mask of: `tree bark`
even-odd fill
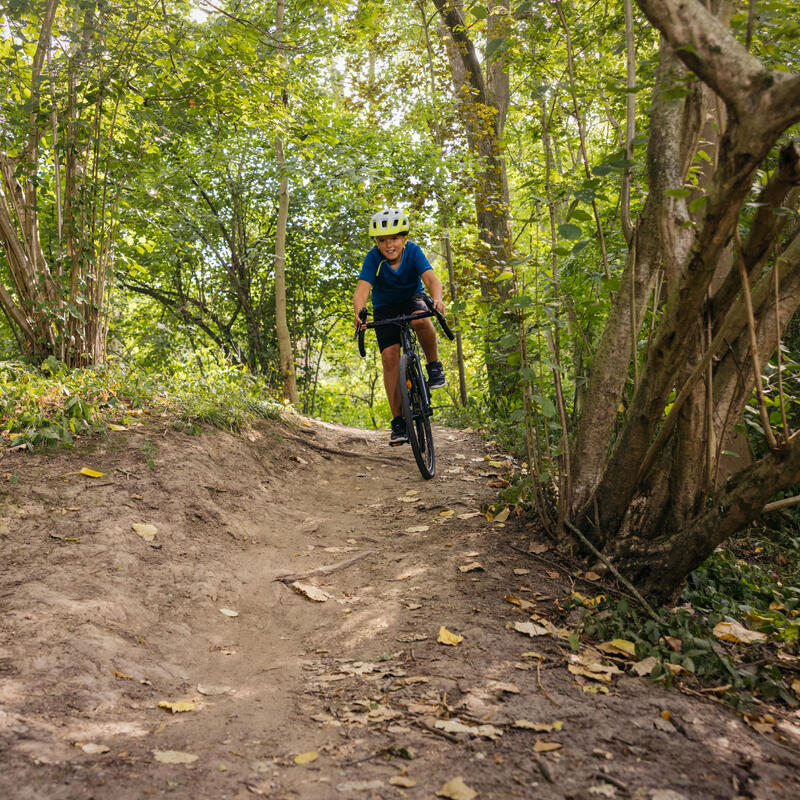
[[[294,362],[294,357],[287,317],[286,284],[286,236],[289,202],[288,176],[282,135],[276,134],[275,139],[276,162],[280,180],[278,218],[276,230],[275,260],[274,265],[276,328],[279,349],[280,369],[283,381],[284,396],[295,406],[299,401]],[[283,32],[284,0],[278,0],[276,8],[275,37],[278,42],[282,42]],[[284,107],[289,102],[284,88],[283,97]]]

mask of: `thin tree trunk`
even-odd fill
[[[274,267],[275,282],[276,331],[278,342],[281,374],[283,381],[284,395],[293,405],[299,402],[294,364],[294,357],[287,317],[285,268],[286,232],[288,216],[289,198],[288,177],[283,140],[279,133],[275,138],[276,161],[280,180],[278,218],[276,232],[275,261]],[[275,37],[278,42],[282,41],[283,30],[284,0],[278,0],[276,8]],[[283,102],[286,107],[288,100],[287,95],[284,88]]]

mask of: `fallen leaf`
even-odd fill
[[[792,691],[800,698],[800,679],[796,679],[792,682],[791,687]]]
[[[552,579],[559,579],[560,577],[560,573],[556,571],[546,570],[546,574]]]
[[[220,612],[224,615],[230,617],[238,617],[239,612],[231,609],[225,608],[219,608]]]
[[[346,797],[351,798],[356,793],[381,790],[385,788],[383,782],[377,778],[373,780],[347,781],[336,785],[337,791]]]
[[[664,666],[668,669],[675,675],[689,675],[688,671],[683,665],[670,663],[665,661]]]
[[[601,693],[604,694],[609,694],[609,690],[607,686],[600,684],[594,683],[592,684],[586,684],[582,686],[582,690],[586,693],[590,693],[597,694]]]
[[[655,657],[650,656],[631,665],[631,671],[640,676],[649,676],[656,665],[657,665],[658,661]]]
[[[516,568],[513,570],[515,575],[521,576],[522,575],[526,575],[530,573],[530,569],[520,568]]]
[[[613,798],[616,794],[616,789],[613,785],[606,783],[593,784],[588,789],[588,793],[599,796]]]
[[[326,593],[314,585],[295,581],[290,586],[297,592],[316,602],[325,602],[329,597]]]
[[[83,743],[85,744],[76,743],[84,752],[91,755],[107,753],[111,749],[107,746],[102,744],[92,743]]]
[[[477,516],[480,516],[480,512],[476,511],[477,512],[470,512],[464,513],[457,515],[459,520],[466,520],[471,519]]]
[[[511,727],[522,729],[532,730],[536,732],[543,732],[560,731],[563,727],[563,720],[558,720],[552,723],[538,723],[523,719],[515,721]]]
[[[80,474],[87,477],[96,478],[102,477],[104,474],[103,472],[99,472],[86,467],[85,467],[80,470]]]
[[[620,639],[615,639],[610,641],[599,644],[597,648],[603,652],[634,657],[635,655],[635,643],[628,640]]]
[[[393,776],[388,780],[389,784],[397,786],[404,788],[412,788],[417,785],[417,780],[406,776],[399,775],[397,776]]]
[[[528,548],[528,552],[535,554],[541,554],[549,550],[550,546],[546,544],[531,541]]]
[[[174,702],[166,701],[162,701],[157,705],[161,708],[169,709],[173,713],[181,713],[196,710],[196,704],[189,701],[178,701]]]
[[[152,542],[157,534],[157,529],[154,525],[143,523],[132,523],[132,529],[147,542]]]
[[[437,642],[446,645],[456,646],[463,640],[463,636],[451,633],[443,626],[441,626],[439,632]]]
[[[493,521],[500,523],[504,522],[508,519],[510,512],[510,508],[506,507],[495,515]]]
[[[125,426],[113,423],[108,423],[107,427],[111,430],[114,431],[126,431],[127,429]]]
[[[482,571],[484,570],[483,566],[478,562],[473,562],[466,565],[459,566],[459,571],[463,573],[479,570]]]
[[[724,641],[729,641],[737,643],[750,644],[756,642],[768,641],[768,636],[760,632],[750,630],[736,622],[720,622],[713,628],[713,632],[716,637]]]
[[[421,500],[421,498],[415,496],[408,495],[398,498],[401,502],[408,503],[417,502]]]
[[[487,684],[487,688],[491,691],[505,693],[518,694],[520,690],[514,683],[490,680]]]
[[[454,734],[464,733],[473,736],[481,736],[493,740],[502,735],[502,731],[497,727],[487,724],[477,725],[473,726],[462,723],[456,717],[448,720],[439,720],[434,723],[435,728]]]
[[[506,601],[525,610],[531,609],[536,607],[534,603],[514,596],[509,595],[505,597]]]
[[[583,576],[585,579],[593,582],[601,579],[600,575],[592,571],[588,571]]]
[[[518,622],[514,623],[514,629],[521,633],[529,635],[531,637],[535,637],[545,635],[549,635],[550,631],[546,628],[531,621],[526,621],[524,622]]]
[[[605,682],[610,682],[612,679],[610,673],[593,671],[579,665],[573,664],[569,664],[567,667],[569,672],[576,675]]]
[[[294,757],[294,763],[301,765],[307,764],[317,760],[319,754],[315,751],[308,751],[310,752],[301,753]]]
[[[405,532],[410,533],[421,533],[429,530],[429,525],[419,525],[417,526],[413,526],[405,529]]]
[[[170,750],[152,750],[156,760],[162,763],[177,764],[189,764],[198,760],[199,756],[186,752]]]
[[[215,696],[233,693],[234,691],[231,687],[225,686],[205,686],[198,684],[196,688],[199,693],[208,696]]]
[[[560,749],[563,745],[557,742],[544,741],[537,739],[533,747],[534,752],[538,753],[541,752],[548,752]]]
[[[477,796],[477,792],[464,783],[463,779],[459,776],[447,782],[436,792],[436,796],[446,798],[449,800],[472,800]]]
[[[448,518],[454,516],[455,512],[454,510],[447,510],[440,512],[438,515],[439,518]]]
[[[114,676],[121,679],[132,680],[134,676],[118,671],[117,671],[115,669]]]

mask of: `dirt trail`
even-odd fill
[[[459,777],[480,798],[795,798],[800,796],[800,716],[787,716],[778,726],[782,740],[756,733],[728,708],[624,674],[626,659],[604,659],[621,670],[608,684],[568,673],[569,646],[557,633],[530,638],[512,629],[536,611],[557,629],[569,623],[559,604],[571,591],[568,573],[556,563],[526,554],[532,533],[517,520],[491,523],[475,512],[493,499],[503,457],[471,433],[438,429],[439,476],[422,482],[408,450],[386,448],[385,436],[298,419],[266,424],[239,437],[212,431],[196,437],[177,433],[163,420],[143,416],[141,426],[78,443],[73,452],[31,456],[5,452],[0,460],[0,755],[0,797],[7,798],[293,798],[434,798],[447,782]],[[278,578],[305,575],[324,565],[338,568],[302,581],[326,594],[316,603]],[[437,643],[441,625],[464,639],[455,647]],[[132,529],[134,523],[154,525],[158,532],[150,543]],[[161,702],[193,704],[184,712],[158,706]],[[78,474],[84,466],[105,474],[97,479]],[[609,694],[595,694],[584,687],[606,686]],[[442,796],[471,798],[451,788]],[[178,757],[190,763],[165,763],[158,759]]]

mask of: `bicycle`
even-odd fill
[[[443,315],[434,309],[432,299],[426,295],[422,295],[429,310],[367,323],[367,311],[364,307],[359,314],[367,329],[393,324],[400,328],[401,352],[399,367],[399,379],[403,416],[409,441],[416,461],[423,478],[430,479],[435,476],[435,452],[430,420],[433,414],[430,389],[422,371],[417,338],[410,323],[417,319],[435,317],[447,337],[453,341],[454,336]],[[356,332],[360,356],[366,357],[363,329]]]

